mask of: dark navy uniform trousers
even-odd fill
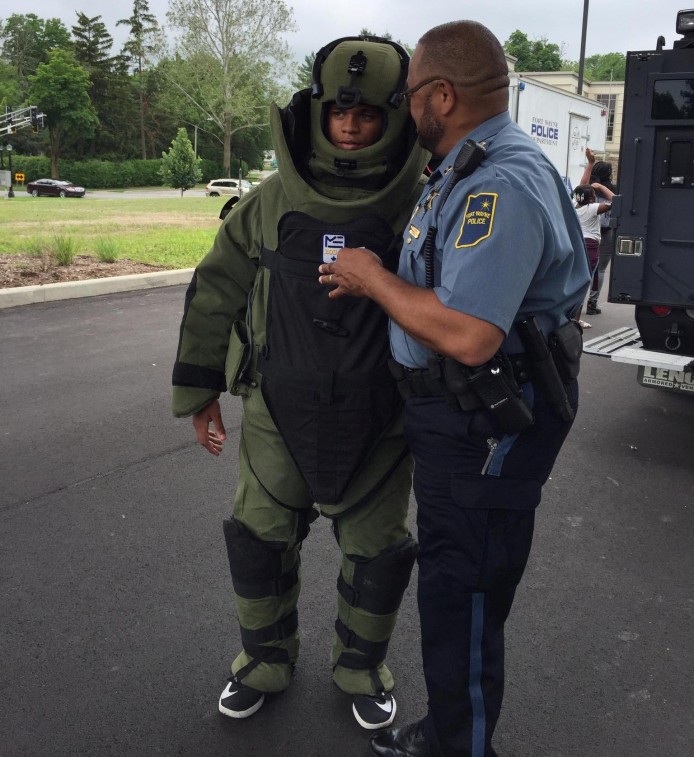
[[[429,711],[423,723],[431,754],[447,757],[495,757],[491,739],[500,714],[504,685],[504,625],[528,559],[533,536],[535,511],[541,492],[572,423],[562,421],[541,395],[534,394],[532,383],[522,387],[535,415],[535,423],[519,435],[507,436],[495,432],[485,411],[468,412],[452,409],[442,397],[412,397],[406,403],[405,432],[415,459],[414,490],[418,507],[419,574],[418,599],[421,626],[423,665],[429,700]],[[569,385],[569,399],[575,410],[578,402],[578,385]],[[493,455],[489,456],[495,440],[499,443]]]

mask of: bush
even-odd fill
[[[59,267],[69,265],[73,262],[76,252],[76,244],[74,239],[70,237],[60,236],[56,236],[54,239],[54,243],[53,254]]]
[[[134,159],[118,162],[99,160],[70,161],[59,159],[58,166],[59,178],[69,180],[88,189],[121,189],[129,187],[162,186],[163,182],[159,172],[161,165],[161,159],[140,160]],[[50,177],[50,161],[48,157],[39,156],[13,155],[13,172],[25,173],[26,183],[42,178]],[[225,173],[222,164],[214,160],[203,159],[199,162],[202,173],[202,182],[206,185],[210,180],[224,177]],[[238,177],[238,160],[232,166],[232,176]]]
[[[59,160],[58,165],[59,178],[66,179],[90,189],[112,189],[142,186],[162,186],[162,181],[158,173],[161,163],[160,158],[151,160],[129,160],[116,163],[102,160],[70,161]],[[50,177],[50,160],[46,157],[22,156],[13,156],[13,172],[23,172],[27,183],[37,179]]]
[[[41,271],[47,271],[51,266],[51,251],[50,246],[43,238],[37,237],[33,237],[26,244],[27,253],[30,257],[38,259],[41,261]]]
[[[202,174],[202,182],[206,184],[215,179],[222,178],[225,176],[223,166],[218,162],[203,158],[200,162],[200,167]]]
[[[118,257],[118,246],[115,240],[111,238],[99,238],[96,242],[96,254],[99,260],[106,263],[112,263],[116,261]]]

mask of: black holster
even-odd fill
[[[530,317],[515,324],[524,347],[532,379],[537,384],[551,406],[563,421],[572,421],[575,416],[574,408],[569,403],[565,385],[547,341],[534,316]],[[578,361],[573,365],[566,360],[567,381],[573,379],[578,372]],[[567,327],[554,331],[553,336],[561,333]],[[574,376],[570,374],[575,371]]]

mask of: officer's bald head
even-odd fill
[[[486,109],[502,111],[508,107],[508,67],[504,51],[498,39],[482,24],[466,20],[447,23],[433,28],[424,34],[417,45],[418,71],[425,75],[439,75],[458,85],[469,104],[481,106]]]

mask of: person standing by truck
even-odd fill
[[[601,235],[600,216],[610,211],[613,193],[606,187],[598,183],[579,185],[574,191],[574,197],[576,201],[576,213],[581,224],[591,277],[591,281],[597,272],[599,264]],[[591,324],[580,320],[580,311],[575,317],[583,329],[591,328]],[[607,200],[597,201],[597,192]],[[591,311],[595,314],[595,308]]]
[[[598,305],[598,300],[604,280],[606,270],[612,258],[614,250],[614,228],[610,225],[611,217],[611,211],[609,210],[599,216],[600,236],[598,265],[594,272],[588,297],[586,315],[598,315],[602,312]],[[590,148],[586,148],[586,157],[588,161],[584,175],[581,180],[580,184],[590,184],[596,189],[598,202],[606,201],[610,199],[595,186],[596,183],[608,189],[613,195],[618,193],[617,186],[612,182],[613,168],[610,162],[598,161]]]

